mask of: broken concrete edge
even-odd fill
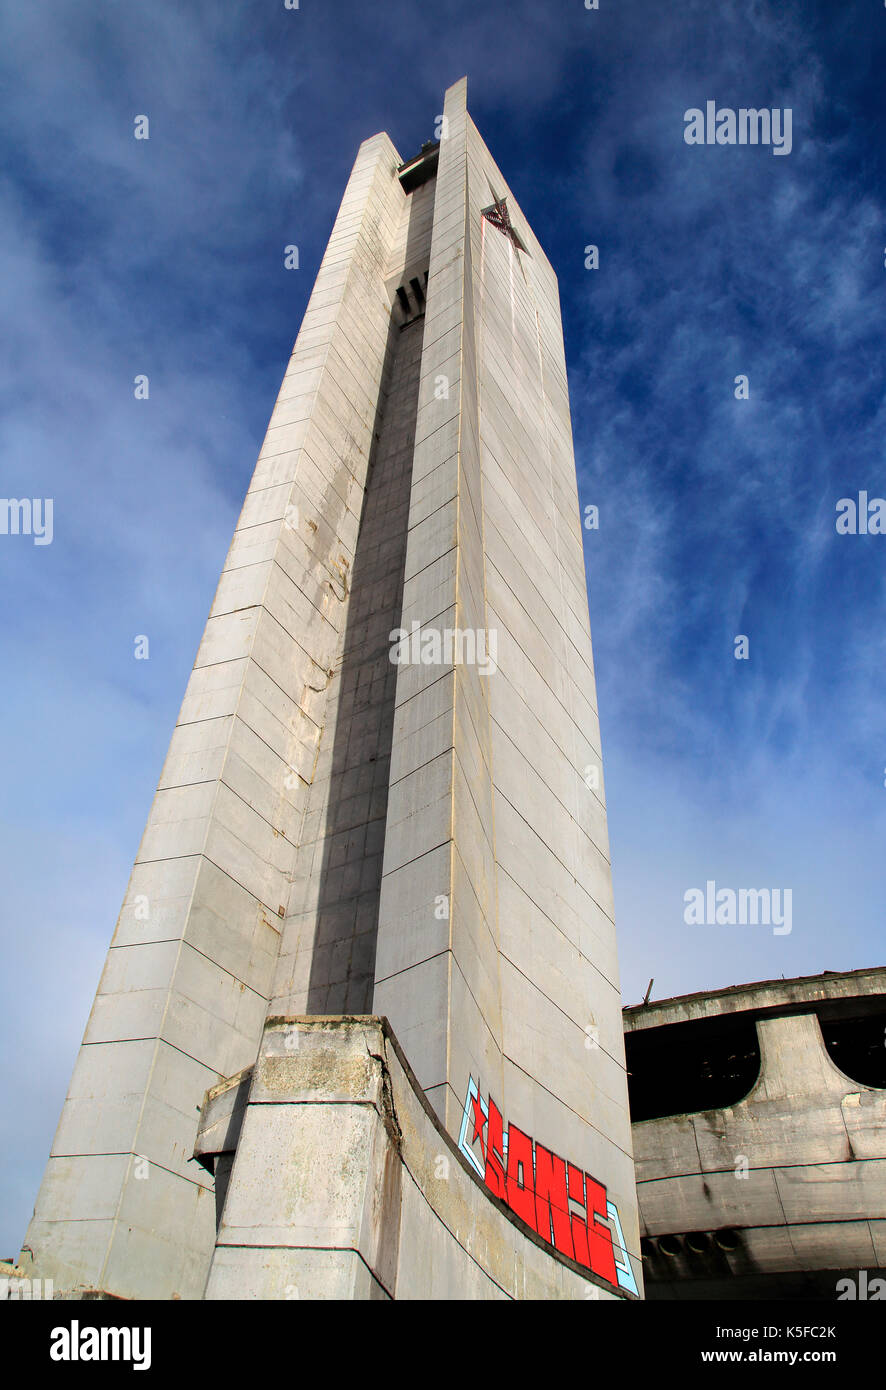
[[[560,1252],[511,1210],[506,1203],[494,1194],[467,1161],[455,1141],[442,1124],[413,1071],[387,1017],[382,1015],[272,1015],[265,1020],[264,1033],[297,1025],[302,1030],[329,1030],[351,1026],[373,1026],[380,1029],[385,1043],[391,1046],[407,1080],[434,1130],[462,1171],[481,1192],[486,1200],[522,1235],[549,1257],[593,1285],[625,1301],[642,1302],[639,1296],[613,1285],[578,1262]],[[386,1057],[370,1052],[370,1056],[378,1061],[382,1072],[382,1110],[379,1115],[411,1179],[420,1186],[402,1154],[400,1129],[393,1101],[393,1089]],[[242,1085],[254,1068],[245,1068],[234,1077],[216,1084],[205,1093],[204,1108],[234,1084]],[[207,1150],[195,1150],[195,1158],[203,1163]],[[212,1127],[201,1120],[198,1138]]]
[[[840,991],[843,985],[856,986],[852,994],[861,997],[882,993],[886,983],[886,966],[873,966],[845,972],[826,971],[816,975],[753,982],[626,1006],[621,1010],[625,1032],[642,1031],[681,1022],[690,1022],[709,1017],[751,1012],[762,1017],[771,1012],[782,1014],[789,1010],[808,1011],[814,1004],[842,997]]]
[[[215,1174],[215,1160],[219,1155],[234,1151],[248,1100],[253,1066],[242,1069],[231,1077],[216,1084],[207,1090],[200,1108],[200,1115],[192,1159],[211,1174]]]
[[[231,1076],[222,1080],[206,1091],[202,1109],[211,1101],[231,1088],[240,1084],[252,1074],[253,1066],[247,1066]]]

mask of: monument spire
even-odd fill
[[[641,1277],[605,808],[599,777],[590,788],[584,772],[602,763],[557,277],[467,111],[465,80],[448,89],[436,139],[405,163],[384,133],[362,143],[293,349],[215,595],[87,1027],[25,1245],[30,1267],[72,1298],[91,1290],[125,1298],[446,1297],[636,1297]]]

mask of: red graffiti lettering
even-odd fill
[[[596,1221],[597,1215],[607,1218],[607,1202],[606,1189],[589,1175],[586,1174],[588,1245],[591,1269],[612,1283],[617,1285],[617,1275],[612,1244],[612,1235],[609,1227]]]
[[[552,1243],[563,1254],[573,1257],[573,1241],[570,1226],[567,1191],[566,1161],[536,1143],[535,1152],[536,1229],[541,1236]]]
[[[503,1126],[501,1113],[489,1096],[486,1155],[485,1182],[495,1196],[507,1201],[506,1187],[503,1166]]]
[[[509,1207],[535,1231],[536,1227],[533,1161],[533,1144],[531,1139],[511,1123],[508,1130],[507,1199]]]
[[[590,1269],[590,1259],[588,1247],[588,1236],[586,1218],[574,1213],[570,1219],[575,1261]],[[568,1197],[585,1208],[585,1190],[584,1173],[569,1163],[568,1168]]]

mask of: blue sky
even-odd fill
[[[292,12],[279,1],[153,0],[149,7],[104,0],[1,0],[0,105],[7,157],[0,178],[0,433],[3,496],[54,498],[53,544],[0,535],[4,720],[0,855],[4,944],[0,1257],[19,1248],[111,934],[230,536],[358,142],[384,128],[406,159],[431,135],[445,87],[467,72],[470,110],[560,276],[581,503],[600,507],[600,528],[585,535],[625,1002],[637,1002],[653,975],[656,998],[756,979],[882,964],[886,798],[884,536],[837,536],[834,509],[841,496],[886,495],[883,325],[886,245],[882,75],[886,64],[886,10],[873,4],[635,3],[523,0],[509,2],[305,0]],[[683,894],[711,878],[720,886],[792,889],[792,932],[684,924]],[[710,99],[722,107],[792,108],[793,149],[685,144],[683,112]],[[299,245],[301,270],[284,270],[284,246]],[[133,377],[150,376],[150,400],[134,400]],[[138,114],[150,117],[150,141],[132,138]],[[735,635],[749,636],[750,660],[733,658]],[[150,637],[150,660],[134,660],[136,635]],[[736,375],[749,376],[749,400],[734,399]],[[588,243],[599,246],[600,269],[584,269]]]

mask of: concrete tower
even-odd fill
[[[73,1298],[86,1289],[126,1297],[633,1297],[640,1291],[639,1241],[589,619],[556,276],[468,114],[464,79],[448,90],[437,140],[405,164],[384,133],[361,145],[262,446],[194,666],[71,1083],[21,1260]]]

